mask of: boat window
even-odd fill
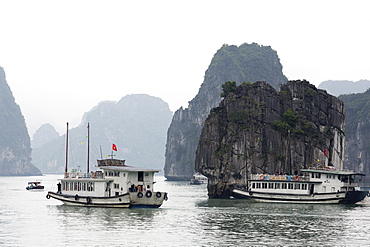
[[[331,192],[335,192],[335,187],[331,187]]]
[[[301,188],[303,189],[301,190],[307,190],[307,184],[302,184]]]
[[[142,172],[138,172],[138,181],[143,181],[144,173]]]
[[[289,189],[293,189],[293,184],[291,183],[289,183],[288,186]]]
[[[269,183],[269,189],[273,189],[274,187],[274,183]]]
[[[88,182],[87,185],[87,191],[94,191],[94,183],[92,182]]]
[[[285,183],[282,184],[282,189],[287,189],[287,184]]]
[[[280,183],[275,183],[275,189],[280,189]]]
[[[321,174],[320,173],[316,173],[316,178],[321,178]]]
[[[314,178],[314,174],[316,173],[311,173],[311,178]]]
[[[299,190],[300,189],[300,185],[301,184],[298,183],[294,184],[294,188],[295,190]]]
[[[322,188],[322,192],[325,193],[326,191],[326,186],[323,186]]]
[[[146,171],[145,176],[149,176],[149,172],[148,174]]]
[[[114,183],[114,189],[119,189],[119,184]]]
[[[267,183],[262,183],[262,188],[265,189],[267,188]]]
[[[255,187],[255,183],[252,183],[252,187],[254,190]]]
[[[256,183],[256,188],[261,188],[261,183]]]

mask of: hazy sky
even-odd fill
[[[82,115],[103,100],[117,101],[127,94],[143,93],[162,98],[173,112],[181,106],[187,107],[188,103],[197,93],[213,56],[223,44],[238,45],[255,42],[261,45],[270,46],[277,51],[283,66],[283,73],[291,80],[306,79],[316,86],[324,80],[351,80],[370,79],[370,34],[370,1],[300,1],[296,0],[248,1],[221,1],[211,0],[163,1],[85,0],[42,1],[36,0],[0,0],[0,66],[4,68],[7,81],[26,120],[31,139],[35,130],[44,123],[51,123],[63,135],[67,121],[74,127],[80,124]]]

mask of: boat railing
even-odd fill
[[[90,173],[84,172],[66,172],[65,174],[65,178],[103,178],[103,173],[101,171],[98,171],[94,172],[88,172]]]
[[[308,181],[309,179],[303,176],[293,175],[280,175],[262,174],[252,174],[254,175],[250,175],[250,179],[253,180],[278,180],[295,181]]]

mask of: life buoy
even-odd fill
[[[151,191],[147,191],[145,195],[146,195],[146,197],[150,198],[152,196],[152,192]]]
[[[295,176],[294,179],[295,181],[299,181],[300,179],[300,177],[299,176]]]
[[[89,197],[87,197],[86,200],[89,205],[91,202],[91,198]]]
[[[138,192],[137,196],[139,197],[137,198],[142,198],[143,197],[143,193],[142,192]]]
[[[161,192],[156,192],[156,197],[159,198],[161,197]]]
[[[47,199],[50,199],[50,195],[48,193],[46,196]]]
[[[370,192],[368,192],[367,197],[370,197]]]
[[[168,199],[167,193],[165,193],[164,198],[165,201],[169,200]]]
[[[79,197],[77,193],[75,196],[75,200],[78,201],[79,199]]]
[[[265,175],[261,174],[263,175],[260,175],[260,180],[264,180]]]

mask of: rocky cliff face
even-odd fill
[[[220,94],[222,90],[221,87],[226,81],[235,81],[238,85],[246,81],[254,82],[260,80],[265,81],[277,89],[279,84],[286,83],[287,79],[282,72],[282,66],[278,57],[277,53],[268,46],[261,46],[254,43],[252,44],[244,44],[238,47],[225,45],[217,51],[213,58],[209,67],[205,73],[204,81],[200,88],[198,93],[194,99],[189,102],[189,106],[185,109],[181,108],[176,111],[174,115],[170,126],[167,133],[166,156],[164,169],[167,180],[190,180],[194,173],[195,154],[203,123],[212,108],[217,107],[221,100]]]
[[[5,71],[0,67],[0,176],[12,176],[35,175],[41,175],[41,172],[36,167],[31,164],[31,147],[30,140],[26,126],[25,120],[21,112],[20,108],[15,102],[15,100],[5,78]]]
[[[208,177],[208,193],[210,198],[228,198],[233,188],[244,185],[248,174],[261,173],[281,173],[300,174],[300,169],[318,165],[335,167],[341,170],[342,166],[344,143],[344,105],[339,99],[326,93],[326,91],[317,89],[306,81],[291,81],[286,84],[282,85],[279,92],[265,82],[245,83],[232,92],[221,102],[219,106],[213,109],[204,124],[196,152],[195,169]]]
[[[365,91],[367,92],[348,95],[343,95],[339,97],[344,103],[346,111],[346,132],[344,167],[347,169],[358,171],[366,174],[364,181],[368,184],[370,184],[370,141],[370,111],[369,107],[370,101],[370,90]]]

